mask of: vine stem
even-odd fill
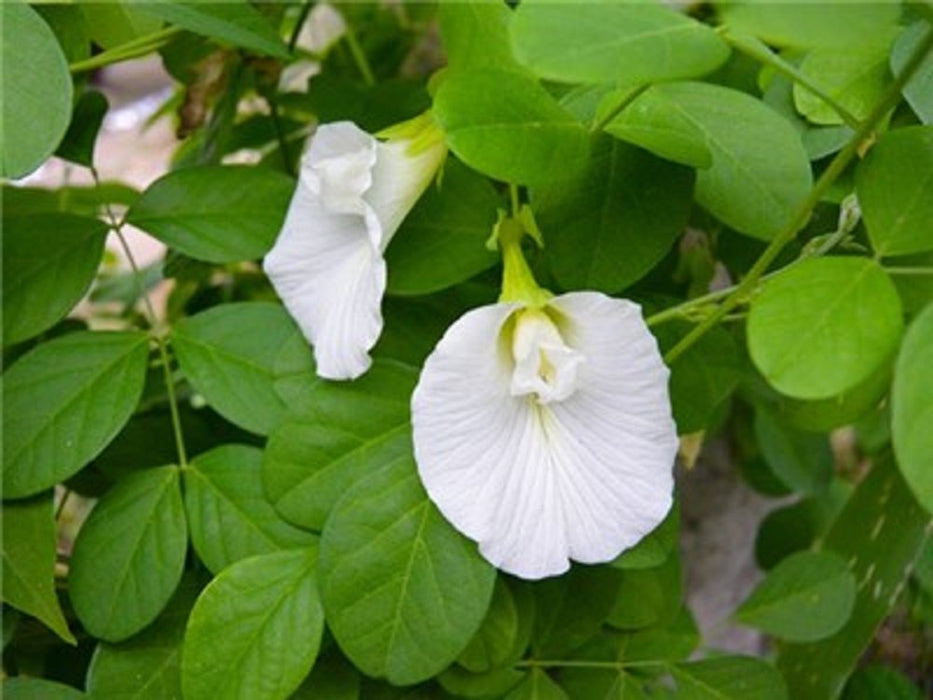
[[[371,87],[374,86],[376,81],[367,57],[360,44],[353,28],[349,22],[346,22],[345,37],[351,53],[359,71],[367,86]]]
[[[772,240],[742,280],[715,311],[696,326],[664,355],[664,361],[670,365],[751,293],[768,267],[805,224],[815,206],[855,156],[862,145],[882,119],[900,100],[902,87],[907,83],[933,46],[933,29],[930,29],[917,47],[904,68],[869,115],[821,175],[807,197],[794,213],[789,222]]]
[[[102,52],[87,59],[70,64],[69,69],[71,73],[78,73],[103,67],[110,64],[139,57],[149,53],[159,48],[171,38],[182,30],[175,26],[162,29],[135,39]]]
[[[933,275],[933,267],[903,267],[896,266],[892,267],[886,267],[884,268],[887,273],[893,275]]]
[[[311,0],[305,0],[302,6],[298,17],[288,42],[288,47],[290,52],[294,52],[299,37],[304,24],[312,8],[313,4]]]
[[[131,267],[137,292],[143,301],[151,330],[150,335],[156,342],[163,371],[163,377],[167,394],[176,449],[180,467],[185,470],[188,465],[187,456],[177,399],[166,340],[163,334],[157,327],[159,322],[148,293],[143,284],[141,273],[126,239],[123,229],[124,222],[116,217],[108,201],[102,203],[111,226]],[[101,181],[97,169],[91,165],[90,170],[98,191],[101,187]]]

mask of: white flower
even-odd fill
[[[386,270],[383,253],[399,225],[434,177],[447,151],[441,134],[426,115],[386,131],[391,138],[383,143],[348,121],[322,125],[316,130],[302,159],[299,181],[279,237],[264,261],[263,267],[280,297],[313,347],[319,376],[331,379],[352,379],[364,373],[372,363],[368,353],[380,335],[383,323],[380,306],[386,283]]]
[[[585,563],[608,562],[659,525],[672,504],[672,468],[678,445],[667,389],[669,373],[636,304],[594,292],[575,292],[552,298],[541,306],[502,302],[469,311],[450,327],[426,362],[412,400],[414,444],[419,473],[429,495],[445,517],[464,534],[477,541],[484,557],[503,571],[531,580],[566,572],[570,559]]]

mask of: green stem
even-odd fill
[[[594,133],[601,131],[610,123],[636,99],[650,87],[650,84],[645,84],[626,93],[614,107],[594,123],[590,131]]]
[[[348,21],[346,24],[345,37],[350,50],[358,69],[366,84],[371,87],[376,84],[375,78],[367,57],[361,46],[351,25]]]
[[[775,54],[764,44],[755,39],[734,35],[725,30],[719,32],[724,40],[739,51],[752,58],[771,67],[795,82],[833,109],[851,129],[855,130],[859,128],[861,122],[851,112],[815,84],[791,64]]]
[[[914,51],[904,68],[869,115],[821,175],[805,200],[794,213],[789,222],[772,240],[741,282],[714,312],[695,327],[665,354],[664,361],[670,365],[751,293],[766,270],[787,244],[793,240],[825,193],[851,162],[864,142],[883,118],[901,100],[901,90],[924,60],[933,45],[933,30],[930,30]]]
[[[520,203],[518,186],[512,183],[509,183],[509,191],[513,217],[518,217],[520,213]]]
[[[281,122],[280,113],[277,101],[273,95],[274,91],[270,90],[268,95],[265,98],[270,108],[270,115],[277,141],[283,165],[284,171],[290,175],[294,176],[288,147],[285,133]]]
[[[288,48],[290,52],[294,51],[303,26],[312,8],[313,4],[312,0],[306,0],[303,4],[288,43]]]
[[[115,63],[145,55],[161,47],[173,36],[182,30],[177,27],[167,27],[156,32],[143,36],[107,50],[90,58],[70,64],[69,69],[72,74],[96,69]]]
[[[912,275],[933,275],[933,267],[905,267],[895,266],[893,267],[886,267],[884,268],[887,273],[893,275],[903,275],[907,276]]]
[[[158,319],[148,293],[143,284],[141,273],[123,232],[123,221],[117,218],[108,202],[104,202],[104,207],[112,229],[116,235],[131,267],[138,295],[142,298],[151,330],[150,334],[156,342],[163,371],[163,379],[165,384],[169,405],[172,425],[179,465],[183,469],[187,467],[187,455],[175,388],[171,370],[171,365],[165,337],[157,328]],[[90,170],[96,186],[99,190],[101,182],[98,171],[92,166]]]

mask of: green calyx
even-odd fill
[[[500,249],[503,261],[503,273],[502,290],[499,297],[499,302],[517,302],[529,307],[542,307],[553,297],[552,293],[537,284],[521,249],[521,242],[526,233],[542,246],[542,237],[535,223],[530,208],[524,204],[515,216],[509,216],[501,209],[491,237],[487,243],[487,247]]]
[[[430,149],[443,146],[446,152],[446,141],[444,132],[437,123],[430,110],[429,110],[411,119],[388,127],[375,134],[377,138],[389,140],[406,140],[410,142],[407,151],[409,156],[416,156]]]

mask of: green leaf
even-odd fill
[[[99,698],[122,698],[126,700],[172,700],[181,698],[181,652],[186,622],[198,592],[193,578],[184,578],[170,603],[154,623],[141,633],[120,644],[99,643],[88,667],[86,687],[89,694]]]
[[[672,673],[677,683],[677,696],[678,700],[778,700],[786,700],[789,696],[782,676],[773,666],[756,658],[737,656],[724,656],[722,657],[672,665]]]
[[[854,387],[870,376],[892,356],[900,339],[903,325],[900,302],[893,284],[878,264],[870,259],[849,257],[809,258],[767,281],[752,302],[747,324],[748,344],[752,360],[772,386],[790,396],[806,399],[828,398]]]
[[[508,692],[526,677],[526,673],[509,666],[482,673],[473,673],[458,665],[452,665],[437,676],[437,681],[445,691],[459,698],[474,698],[480,700],[505,697]]]
[[[502,201],[488,181],[469,170],[454,159],[449,159],[445,164],[442,178],[436,187],[430,188],[403,222],[386,251],[386,263],[388,271],[387,291],[396,294],[426,294],[455,285],[494,265],[499,257],[484,246],[496,221],[496,210]]]
[[[105,640],[115,642],[128,638],[150,624],[165,607],[177,587],[182,575],[187,547],[187,532],[177,466],[166,466],[138,472],[124,479],[100,500],[79,532],[71,561],[69,580],[71,598],[77,614],[88,633]]]
[[[692,203],[694,176],[690,169],[660,159],[644,151],[603,135],[595,143],[586,168],[569,178],[556,179],[550,184],[534,191],[532,202],[537,220],[545,236],[545,249],[550,269],[561,286],[568,289],[594,289],[608,293],[618,292],[647,274],[666,254],[686,224]]]
[[[4,678],[2,685],[2,693],[5,700],[79,700],[86,697],[82,692],[70,686],[40,678],[22,677]]]
[[[519,73],[488,69],[480,71],[455,72],[445,76],[435,96],[433,111],[446,134],[449,147],[467,165],[493,178],[514,183],[532,185],[542,184],[553,178],[556,171],[565,174],[583,166],[587,154],[589,138],[586,128],[563,108],[534,80]]]
[[[268,434],[286,413],[286,404],[275,390],[276,382],[291,375],[309,373],[314,369],[310,348],[293,321],[281,305],[264,302],[244,302],[217,306],[179,322],[173,330],[172,345],[184,374],[210,405],[231,422],[254,433]]]
[[[142,392],[148,355],[148,337],[145,333],[125,332],[76,332],[57,338],[30,351],[5,372],[3,396],[3,491],[6,498],[24,497],[45,490],[75,473],[100,452],[125,424],[136,406]]]
[[[310,548],[266,554],[239,561],[221,573],[204,590],[195,605],[188,623],[182,657],[182,686],[186,700],[197,700],[230,697],[284,699],[296,690],[313,665],[319,649],[324,626],[324,618],[315,577],[317,548]]]
[[[623,573],[607,566],[573,566],[567,575],[542,581],[534,585],[536,608],[532,646],[536,657],[543,658],[561,658],[563,654],[580,646],[597,633],[609,615],[620,589]]]
[[[833,635],[845,624],[852,612],[856,591],[856,583],[844,560],[832,552],[802,551],[789,556],[776,565],[735,612],[736,620],[783,639],[801,642],[813,641]]]
[[[445,521],[424,493],[412,457],[392,460],[377,472],[375,463],[368,477],[355,483],[337,504],[326,522],[322,537],[319,571],[322,595],[329,626],[343,650],[359,669],[370,676],[385,677],[396,686],[420,682],[440,672],[458,656],[481,624],[493,591],[496,571],[478,555],[475,544],[465,539]]]
[[[662,565],[647,569],[631,569],[623,571],[616,599],[607,620],[610,625],[622,630],[635,630],[657,625],[667,625],[673,621],[681,607],[683,589],[682,570],[679,554],[675,549]]]
[[[645,149],[665,159],[704,170],[712,166],[713,158],[705,133],[688,115],[672,107],[667,101],[660,99],[639,99],[632,103],[604,127],[605,131],[615,137]],[[610,93],[602,99],[596,115],[606,114],[631,93],[631,89],[620,89]]]
[[[877,664],[872,664],[856,671],[847,682],[842,696],[843,700],[874,700],[881,698],[888,700],[922,700],[921,692],[912,680],[901,672],[890,667]]]
[[[832,479],[834,468],[834,458],[826,435],[800,431],[780,420],[776,413],[762,406],[758,406],[755,413],[754,430],[758,445],[763,457],[775,475],[789,488],[811,495],[824,492]]]
[[[829,46],[844,47],[858,46],[862,41],[876,37],[880,32],[896,26],[901,12],[900,3],[895,0],[880,0],[876,2],[841,2],[797,3],[789,13],[787,6],[768,0],[747,0],[743,2],[720,3],[717,7],[722,18],[731,30],[751,34],[778,46],[817,47]]]
[[[925,59],[903,89],[903,93],[907,101],[924,124],[933,123],[933,54],[928,53]],[[912,24],[901,33],[895,42],[891,56],[891,69],[896,74],[900,73],[926,33],[929,29],[929,23],[921,20]]]
[[[198,1],[181,2],[177,0],[153,0],[139,7],[143,11],[198,34],[279,58],[288,59],[290,54],[278,33],[262,13],[245,0],[227,0],[223,3]]]
[[[63,639],[72,644],[77,644],[65,619],[55,591],[54,571],[56,559],[56,538],[51,497],[45,494],[28,501],[5,501],[2,508],[2,598],[4,602],[38,619]]]
[[[489,2],[482,0],[471,0],[452,3],[440,3],[438,7],[438,19],[449,70],[471,70],[494,69],[521,70],[511,52],[508,27],[513,13],[505,3]]]
[[[160,20],[145,12],[139,3],[132,0],[111,0],[107,2],[96,0],[78,0],[78,4],[83,15],[91,39],[104,49],[110,49],[133,41],[159,30],[162,24]]]
[[[656,528],[638,542],[635,546],[619,555],[609,566],[620,569],[645,569],[660,566],[667,560],[678,543],[680,519],[679,506],[675,503],[666,517]]]
[[[103,222],[66,213],[44,213],[3,218],[3,343],[9,345],[30,338],[48,329],[67,315],[87,291],[95,277],[103,252],[108,228]]]
[[[920,503],[929,511],[933,512],[933,449],[930,438],[933,433],[933,403],[930,399],[933,394],[933,304],[930,304],[911,324],[898,355],[892,392],[892,424],[894,448],[901,474]]]
[[[524,681],[514,689],[506,696],[506,700],[568,700],[568,696],[561,687],[554,682],[547,673],[539,668],[534,668],[526,677]]]
[[[38,14],[24,2],[16,0],[2,3],[2,62],[3,67],[2,134],[0,176],[13,179],[21,177],[33,171],[52,154],[64,135],[70,121],[73,87],[66,59],[53,32]]]
[[[505,665],[512,660],[512,653],[517,641],[519,621],[517,608],[511,592],[503,579],[497,577],[491,602],[480,627],[469,643],[457,659],[457,663],[473,673],[482,673]]]
[[[708,73],[724,62],[729,55],[729,49],[712,28],[667,7],[645,4],[601,2],[575,4],[572,10],[565,5],[527,0],[519,5],[510,28],[514,51],[518,61],[540,77],[561,82],[584,83],[620,82],[639,84],[697,76]]]
[[[199,557],[214,574],[218,573],[232,563],[253,555],[269,553],[284,549],[307,546],[314,542],[314,536],[284,522],[264,496],[262,482],[262,450],[244,445],[224,445],[196,457],[184,474],[184,499],[193,545]]]
[[[933,125],[908,127],[894,130],[884,135],[859,165],[856,174],[856,190],[867,230],[873,247],[879,256],[901,255],[933,250],[933,197],[929,196],[933,188]]]
[[[882,96],[890,80],[888,73],[888,56],[892,37],[882,34],[881,38],[866,41],[857,46],[833,47],[819,47],[809,52],[800,65],[800,72],[859,120],[866,118]],[[795,106],[810,121],[817,124],[837,125],[845,122],[836,110],[799,83],[795,83],[793,90]]]
[[[697,173],[696,200],[714,216],[739,232],[766,240],[772,238],[787,225],[793,212],[806,198],[812,183],[809,161],[799,135],[789,123],[771,108],[755,98],[733,89],[705,83],[683,82],[654,86],[639,97],[608,128],[626,139],[625,130],[633,128],[655,129],[655,115],[669,111],[677,115],[662,121],[667,131],[675,133],[684,125],[681,139],[690,144],[696,141],[696,131],[701,132],[712,157],[712,166]],[[678,146],[681,162],[691,162],[694,149],[682,149]],[[621,133],[616,132],[615,122],[620,122]],[[665,156],[670,154],[659,150],[659,155]]]
[[[289,521],[306,528],[321,530],[330,511],[349,486],[373,471],[375,465],[409,458],[411,453],[409,420],[411,395],[417,380],[417,373],[411,368],[395,363],[377,360],[364,376],[353,382],[318,382],[301,392],[301,401],[290,402],[294,412],[272,432],[264,455],[263,480],[266,495],[281,515]]]
[[[714,327],[672,363],[669,386],[673,412],[678,434],[684,435],[707,428],[713,420],[716,410],[730,396],[741,376],[742,368],[735,342],[730,334],[720,327]],[[685,322],[664,324],[655,330],[662,352],[671,348],[691,327]]]
[[[816,642],[783,645],[778,656],[778,666],[786,678],[792,698],[810,698],[836,697],[881,623],[888,615],[897,600],[912,566],[927,535],[929,515],[917,504],[890,458],[877,459],[866,478],[860,483],[823,540],[823,550],[835,552],[845,560],[858,585],[855,607],[847,622],[836,634]]]
[[[271,248],[281,228],[295,184],[291,178],[273,170],[252,166],[194,166],[171,172],[148,187],[126,214],[127,222],[144,230],[171,247],[195,259],[218,263],[237,262],[259,258]]]
[[[90,168],[93,163],[94,148],[99,130],[109,107],[107,99],[102,93],[94,90],[88,90],[82,93],[75,106],[70,126],[56,152],[59,157]]]

